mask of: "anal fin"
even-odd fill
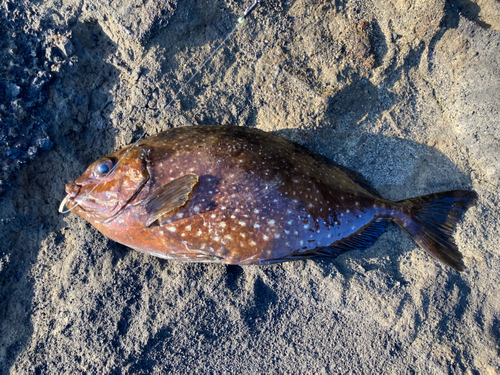
[[[392,220],[389,218],[378,218],[369,223],[355,233],[343,239],[336,242],[328,247],[319,249],[314,253],[318,256],[324,256],[335,257],[345,252],[353,250],[363,250],[373,245],[375,242],[385,230],[387,226]]]
[[[376,218],[355,233],[326,247],[320,247],[303,252],[296,252],[290,255],[290,257],[286,259],[281,259],[277,261],[292,260],[307,259],[319,257],[336,257],[345,252],[353,250],[363,250],[373,245],[378,238],[385,230],[387,226],[392,220],[389,218]]]

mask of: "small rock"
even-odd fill
[[[5,86],[6,94],[12,98],[14,98],[18,96],[20,92],[20,87],[13,83],[9,82],[7,82]]]
[[[73,45],[69,39],[67,38],[65,38],[61,40],[57,45],[66,57],[70,57],[71,56],[75,53],[75,49]]]
[[[46,152],[50,150],[53,146],[53,142],[47,137],[42,139],[37,140],[36,144],[41,150],[42,151]]]
[[[20,158],[23,154],[23,151],[22,151],[18,149],[14,148],[7,151],[6,152],[6,156],[13,160]]]
[[[22,151],[26,151],[26,150],[28,147],[26,143],[22,141],[19,142],[14,145],[14,148],[18,149]]]
[[[38,148],[34,146],[33,146],[29,147],[29,148],[27,152],[30,157],[32,157],[36,155],[38,151]]]
[[[50,73],[46,71],[40,71],[37,75],[33,80],[28,92],[27,98],[27,102],[33,102],[36,104],[43,104],[47,98],[47,94],[45,91],[45,89],[48,85],[52,77]]]
[[[64,61],[63,50],[62,52],[59,48],[53,47],[48,47],[45,52],[46,60],[52,62],[57,63],[61,63]]]

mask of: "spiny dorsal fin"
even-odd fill
[[[200,180],[197,175],[189,174],[172,181],[165,185],[159,188],[143,201],[141,203],[148,214],[146,225],[147,228],[156,221],[174,210],[183,206],[188,201],[189,197]]]

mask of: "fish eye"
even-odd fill
[[[112,169],[114,165],[113,161],[109,159],[107,159],[98,163],[95,168],[96,173],[99,177],[103,177],[109,173]]]

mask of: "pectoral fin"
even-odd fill
[[[191,194],[194,190],[199,181],[199,177],[197,175],[189,174],[172,181],[159,188],[150,196],[141,202],[141,204],[145,209],[148,215],[147,217],[146,226],[149,226],[164,216],[181,207],[188,201]]]

